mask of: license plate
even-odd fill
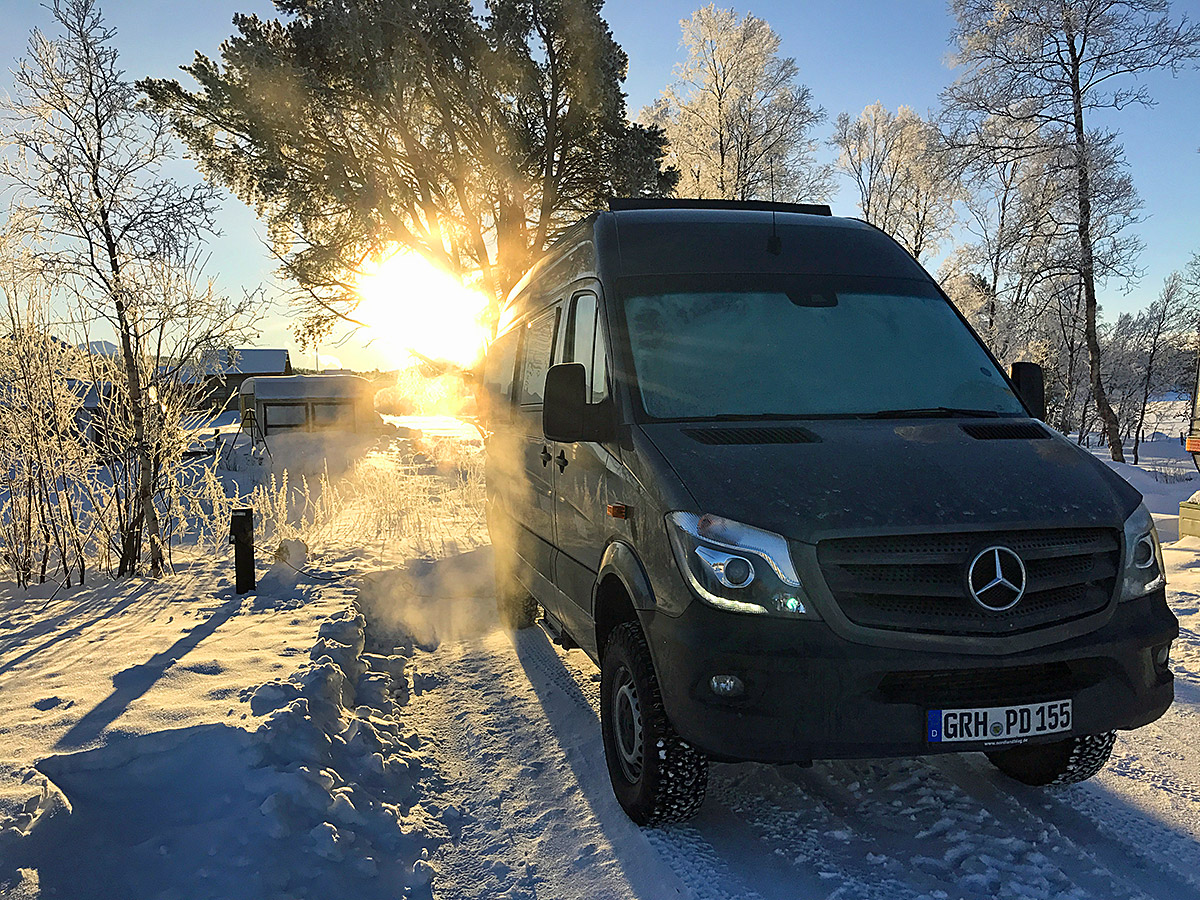
[[[1042,703],[1003,707],[928,710],[927,742],[1001,741],[1069,731],[1072,723],[1072,700],[1061,700]]]

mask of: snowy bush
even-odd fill
[[[0,555],[6,574],[22,587],[54,577],[68,586],[83,580],[93,561],[103,562],[106,556],[102,538],[111,491],[90,477],[99,464],[98,446],[87,438],[90,424],[84,400],[89,390],[84,354],[50,333],[49,298],[44,283],[23,268],[24,260],[7,245],[0,248],[0,295],[5,300],[0,342]]]
[[[343,474],[294,475],[286,469],[268,474],[247,498],[254,509],[256,528],[273,542],[298,538],[317,551],[332,544],[347,541],[359,544],[375,543],[414,556],[440,556],[485,542],[483,450],[478,444],[446,437],[415,448],[409,441],[395,441],[362,457]]]

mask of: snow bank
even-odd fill
[[[342,865],[331,870],[327,865],[293,875],[287,890],[303,889],[308,896],[373,896],[378,888],[390,890],[428,886],[433,872],[426,862],[429,849],[447,836],[437,817],[418,806],[418,784],[425,768],[417,736],[401,734],[395,697],[408,696],[404,656],[365,654],[364,617],[354,609],[322,623],[308,662],[286,680],[260,685],[249,698],[254,714],[268,716],[258,731],[264,762],[273,767],[268,794],[259,807],[272,838]],[[384,881],[375,888],[368,882]]]
[[[77,898],[211,896],[235,900],[265,897],[375,897],[428,896],[435,872],[427,857],[448,835],[439,809],[418,804],[426,766],[419,737],[403,732],[396,713],[410,694],[406,655],[365,653],[364,617],[353,607],[322,620],[306,661],[289,676],[241,692],[259,723],[253,731],[223,723],[113,736],[101,748],[43,758],[30,776],[33,794],[20,810],[0,821],[0,895],[30,893]]]
[[[1106,464],[1120,475],[1141,493],[1149,510],[1153,513],[1177,515],[1180,502],[1186,500],[1196,492],[1196,481],[1190,478],[1183,480],[1162,481],[1143,467],[1114,462],[1110,459],[1105,459]]]

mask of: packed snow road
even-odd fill
[[[1200,898],[1200,762],[1196,631],[1186,626],[1197,605],[1189,592],[1175,594],[1186,625],[1178,649],[1179,702],[1158,724],[1120,736],[1110,765],[1093,782],[1058,790],[1031,789],[1007,780],[980,755],[821,763],[812,766],[714,765],[702,814],[687,824],[639,830],[622,814],[609,787],[598,721],[598,674],[583,652],[558,650],[537,627],[511,635],[497,630],[479,590],[466,590],[447,559],[423,590],[425,610],[437,610],[439,623],[409,611],[423,637],[411,653],[413,692],[403,713],[407,726],[422,734],[434,774],[427,788],[451,812],[451,836],[434,855],[434,897],[578,898],[887,898]]]

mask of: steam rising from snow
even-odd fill
[[[413,644],[430,651],[443,642],[463,640],[484,635],[498,627],[494,591],[492,552],[489,546],[437,560],[414,560],[399,568],[370,574],[364,580],[358,603],[369,621],[373,642],[392,645]]]

